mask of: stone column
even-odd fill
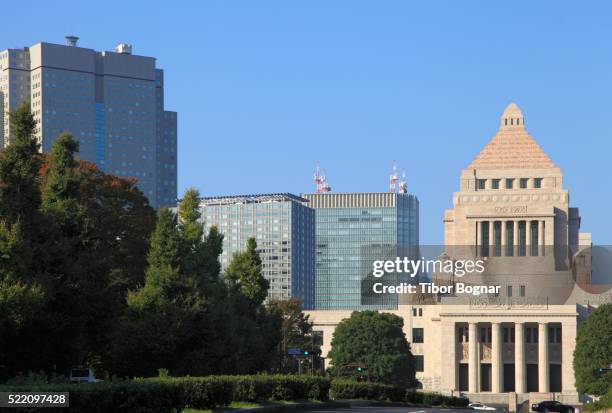
[[[576,393],[575,382],[573,370],[573,353],[575,349],[577,330],[577,321],[575,317],[563,320],[561,325],[562,331],[561,337],[562,357],[562,391],[565,393]]]
[[[526,256],[531,256],[531,222],[530,220],[526,220],[526,226],[525,224],[526,230]]]
[[[490,222],[489,220],[489,256],[494,256],[495,254],[495,221],[491,220]]]
[[[545,322],[540,322],[538,328],[538,366],[539,386],[538,390],[540,393],[545,392],[549,392],[549,370],[548,347],[548,324]]]
[[[507,227],[506,229],[507,222],[503,220],[501,222],[501,256],[505,256],[507,251]]]
[[[469,324],[469,339],[468,348],[469,358],[468,362],[469,376],[469,393],[477,393],[479,389],[478,386],[478,373],[480,362],[479,364],[478,351],[478,332],[477,323],[471,322]]]
[[[481,255],[480,248],[481,236],[480,232],[481,230],[481,226],[479,221],[475,221],[476,237],[475,243],[476,249],[476,256],[480,256]]]
[[[540,255],[544,256],[546,254],[545,247],[545,221],[543,220],[539,220],[539,226],[538,231],[539,239],[540,251]]]
[[[458,372],[457,347],[458,337],[458,333],[456,325],[454,321],[446,317],[441,317],[441,339],[440,341],[442,354],[445,354],[441,361],[441,387],[448,389],[457,390],[459,389],[457,380]]]
[[[518,229],[520,221],[514,219],[513,224],[513,248],[514,256],[517,256],[519,251],[518,247],[519,243],[519,233]]]
[[[525,393],[526,376],[525,361],[524,327],[524,322],[517,322],[515,325],[515,393]]]
[[[492,322],[492,351],[491,355],[492,375],[492,385],[491,389],[492,393],[501,393],[503,388],[502,385],[503,363],[502,354],[502,347],[501,322]]]

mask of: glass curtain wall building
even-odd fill
[[[315,221],[314,210],[307,206],[307,200],[291,194],[273,194],[244,195],[202,198],[200,202],[202,216],[207,232],[214,224],[224,236],[223,251],[220,260],[223,270],[229,263],[236,252],[245,251],[247,240],[252,237],[256,239],[262,262],[263,276],[270,281],[268,299],[285,300],[291,298],[301,298],[303,309],[312,309],[314,305],[314,253]]]
[[[386,295],[378,297],[374,300],[369,299],[372,285],[366,281],[371,278],[372,260],[393,259],[398,256],[417,256],[419,239],[419,204],[416,196],[404,193],[326,193],[302,195],[316,211],[315,250],[315,309],[327,310],[336,309],[395,309],[398,304],[397,295]]]
[[[80,145],[79,158],[96,163],[102,171],[122,177],[133,178],[154,207],[175,205],[177,196],[177,130],[176,113],[164,110],[164,93],[163,70],[156,68],[156,58],[132,54],[132,45],[121,44],[113,51],[98,51],[77,46],[78,37],[68,36],[68,46],[41,42],[22,49],[8,49],[0,52],[0,146],[9,144],[12,137],[9,114],[24,102],[29,102],[37,124],[35,134],[43,152],[49,152],[55,139],[62,133],[71,133]]]

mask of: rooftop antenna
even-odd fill
[[[324,171],[321,171],[319,161],[317,161],[316,169],[314,175],[314,181],[316,185],[316,194],[331,192],[331,187],[330,187],[325,174]]]
[[[389,186],[389,192],[391,193],[395,193],[398,180],[397,168],[397,164],[395,160],[394,159],[392,166],[392,171],[390,175]]]
[[[402,193],[407,193],[406,171],[405,169],[404,169],[403,168],[399,187],[399,192]]]
[[[65,36],[67,46],[76,47],[79,39],[79,37],[74,35],[67,35],[69,36]]]

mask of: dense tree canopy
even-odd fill
[[[352,377],[361,376],[370,381],[406,385],[413,385],[415,378],[414,363],[409,344],[403,332],[403,319],[397,315],[372,311],[354,311],[349,318],[344,320],[336,327],[331,344],[332,348],[329,355],[332,366],[332,374],[338,376]],[[358,368],[363,370],[358,372]]]
[[[55,138],[50,154],[41,154],[34,133],[36,124],[27,103],[10,116],[12,134],[9,146],[0,152],[0,381],[31,371],[66,375],[72,367],[85,366],[117,376],[152,376],[163,368],[175,375],[231,374],[278,370],[281,335],[291,342],[303,340],[309,327],[297,304],[264,306],[268,288],[255,240],[251,238],[222,274],[219,257],[222,252],[223,237],[214,225],[206,231],[199,207],[199,192],[193,188],[186,191],[177,211],[165,208],[155,212],[133,180],[120,178],[103,172],[92,163],[78,160],[79,144],[69,133]]]
[[[600,306],[588,316],[584,323],[579,328],[576,340],[576,348],[574,352],[574,369],[577,388],[579,392],[596,395],[604,395],[612,386],[612,369],[610,369],[612,361],[612,304],[606,304]]]
[[[315,337],[312,327],[314,327],[308,316],[303,313],[301,309],[301,303],[299,299],[290,299],[288,300],[273,300],[269,302],[267,306],[270,313],[275,315],[280,318],[281,322],[280,327],[280,334],[281,340],[278,345],[276,352],[277,358],[274,365],[275,370],[285,373],[295,373],[299,371],[298,362],[309,363],[314,362],[314,370],[318,371],[322,361],[320,358],[321,350],[321,343],[318,337]],[[300,358],[287,354],[290,348],[308,351],[310,357],[304,358]]]

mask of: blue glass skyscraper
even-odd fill
[[[301,298],[303,309],[313,309],[314,302],[314,210],[308,207],[306,199],[290,194],[272,194],[243,195],[202,198],[200,202],[202,217],[207,230],[214,224],[224,236],[223,251],[220,260],[223,269],[229,264],[234,253],[245,250],[248,238],[254,237],[258,245],[258,251],[262,260],[262,273],[270,283],[268,294],[269,299],[285,300],[291,298]]]
[[[315,229],[315,309],[392,309],[397,307],[397,296],[389,295],[368,301],[367,279],[371,275],[372,260],[386,258],[393,259],[397,256],[410,254],[415,255],[418,250],[419,238],[419,204],[416,196],[405,193],[323,193],[302,195],[309,200],[308,206],[315,209],[316,222]]]

